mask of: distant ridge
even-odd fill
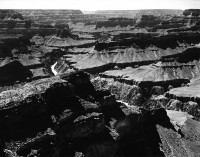
[[[129,17],[133,18],[134,17],[141,17],[143,15],[149,15],[162,16],[167,14],[172,15],[179,15],[183,13],[183,10],[179,9],[143,9],[139,10],[98,10],[94,13],[99,14],[100,14],[108,16],[112,16],[119,17],[117,16]]]

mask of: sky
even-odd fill
[[[200,8],[200,0],[0,0],[0,9],[79,9],[83,11],[107,10],[128,10],[147,9],[187,9],[191,8],[196,9]]]

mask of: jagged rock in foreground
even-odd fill
[[[74,156],[78,154],[83,154],[86,156],[140,156],[169,156],[170,154],[175,155],[178,150],[177,142],[186,152],[180,152],[184,155],[188,155],[191,150],[195,149],[194,156],[199,154],[197,138],[192,141],[188,138],[193,138],[193,133],[197,133],[195,129],[192,133],[188,130],[191,126],[194,128],[199,126],[199,122],[193,120],[187,115],[181,113],[177,115],[167,113],[164,108],[155,108],[151,110],[147,110],[134,106],[130,106],[125,103],[117,102],[114,96],[110,94],[108,90],[96,90],[91,82],[89,74],[76,70],[54,77],[36,80],[11,90],[0,93],[1,103],[0,112],[1,117],[0,124],[2,148],[7,155],[13,157],[22,156],[55,157]],[[182,119],[188,119],[186,125],[183,126]],[[176,136],[176,144],[170,138]],[[121,87],[127,89],[132,87]]]
[[[35,153],[40,156],[63,156],[62,153],[71,153],[64,149],[72,149],[70,144],[65,144],[77,138],[87,138],[92,135],[101,133],[105,129],[104,122],[104,116],[99,109],[101,105],[108,105],[116,102],[115,99],[111,101],[105,97],[109,96],[109,92],[93,91],[92,86],[91,88],[86,74],[79,72],[75,73],[64,77],[69,80],[68,81],[55,77],[37,80],[18,87],[14,89],[5,91],[0,94],[1,100],[1,138],[4,143],[4,148],[7,155],[11,151],[20,156],[26,156],[29,154]],[[88,95],[90,94],[94,96],[94,98]],[[99,103],[94,101],[95,100],[99,101]],[[85,93],[81,93],[85,90]]]
[[[73,90],[68,85],[67,87],[67,82],[58,78],[49,78],[47,79],[43,79],[31,82],[21,86],[15,89],[10,90],[0,93],[1,100],[1,104],[0,108],[1,112],[1,125],[4,136],[9,138],[9,134],[20,137],[20,134],[26,133],[26,129],[30,131],[27,126],[33,125],[32,127],[38,123],[38,128],[40,124],[47,120],[45,116],[47,116],[47,111],[55,107],[56,100],[62,102],[63,99],[73,95]],[[31,124],[30,121],[35,121],[36,124]],[[40,122],[38,120],[42,118]],[[56,110],[58,110],[59,106]],[[44,121],[42,120],[44,117]]]
[[[186,113],[185,113],[177,111],[172,111],[168,110],[167,113],[171,122],[171,128],[164,119],[161,125],[156,125],[161,141],[161,150],[164,152],[165,156],[174,156],[179,157],[184,156],[193,157],[200,156],[199,144],[200,134],[200,123],[192,119],[193,118]],[[167,125],[162,125],[165,124]]]

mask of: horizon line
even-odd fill
[[[164,9],[165,8],[159,9],[157,8],[153,9],[151,8],[147,9],[149,8],[145,9],[104,9],[100,10],[102,9],[98,10],[100,9],[94,10],[84,10],[80,9],[76,8],[78,9],[74,9],[66,8],[67,9],[61,8],[0,8],[0,10],[75,10],[88,11],[92,11],[90,12],[95,11],[127,11],[142,10],[182,10],[195,9],[200,10],[200,9],[196,8],[190,8],[184,9],[176,8],[178,9],[172,8],[173,9],[168,8]]]

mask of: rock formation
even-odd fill
[[[108,21],[101,21],[97,22],[96,27],[96,29],[103,27],[114,27],[118,26],[123,27],[132,26],[134,25],[136,21],[134,19],[122,18],[109,18]]]
[[[10,18],[15,19],[19,19],[23,20],[23,18],[22,14],[18,13],[17,11],[11,10],[0,10],[0,19]]]
[[[200,14],[200,10],[198,9],[187,9],[189,10],[185,10],[183,13],[183,15],[188,16],[190,15],[195,16],[199,16]]]
[[[10,62],[6,64],[1,66],[0,69],[0,84],[3,85],[15,82],[16,81],[23,81],[27,79],[28,77],[32,77],[32,74],[30,70],[22,65],[19,61],[13,61],[11,62]],[[16,72],[17,70],[17,74]]]

